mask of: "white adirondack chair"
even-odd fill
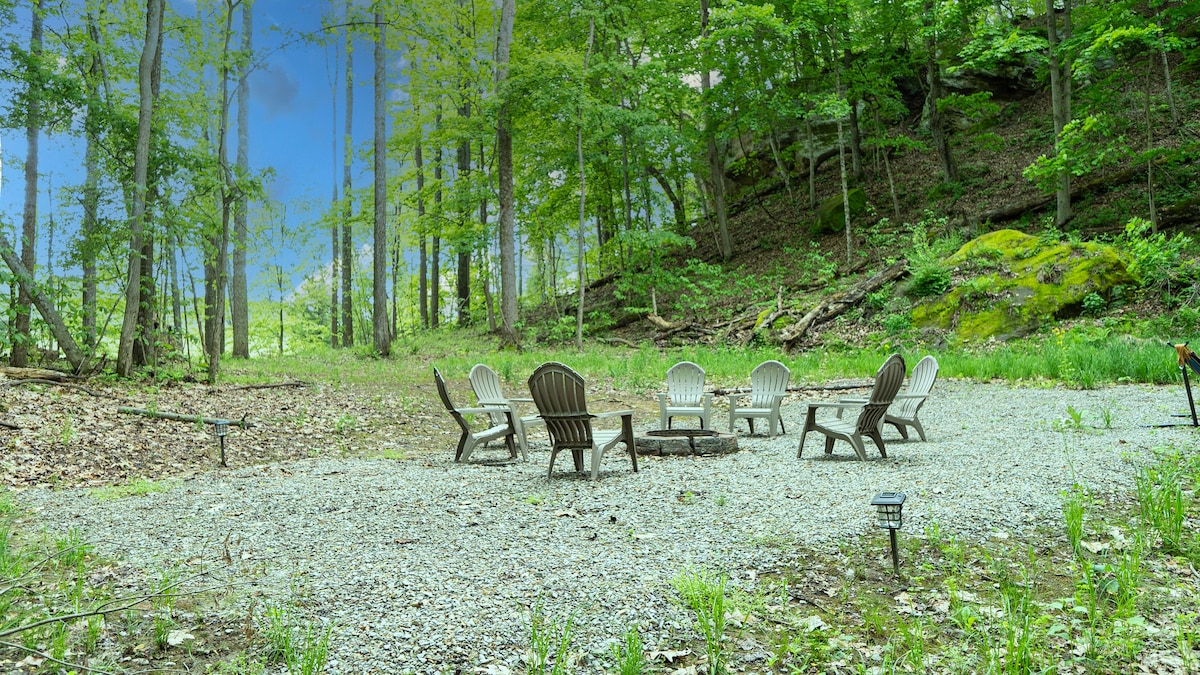
[[[459,408],[451,402],[444,380],[439,371],[435,366],[433,373],[441,401],[461,429],[461,435],[456,448],[455,462],[464,462],[468,460],[476,447],[496,439],[503,438],[508,449],[510,457],[516,457],[517,449],[514,439],[514,428],[511,410],[506,408],[500,413],[503,419],[502,423],[495,423],[494,418],[497,409],[493,407]],[[466,420],[466,415],[481,415],[491,423],[486,428],[480,427],[473,432],[471,424]]]
[[[774,436],[778,425],[779,434],[786,433],[781,416],[781,403],[786,394],[791,372],[782,362],[769,360],[756,367],[751,374],[751,391],[747,394],[729,394],[730,433],[734,433],[736,419],[743,418],[747,420],[752,435],[754,431],[754,419],[766,419],[769,425],[769,434]],[[743,397],[749,397],[749,406],[739,406],[738,402]]]
[[[657,393],[660,410],[660,429],[671,429],[672,417],[688,417],[695,416],[700,419],[700,429],[710,429],[712,392],[704,392],[705,378],[705,371],[695,363],[686,361],[675,364],[666,373],[667,393]]]
[[[470,371],[469,380],[480,407],[495,407],[499,411],[493,414],[493,423],[502,423],[504,417],[503,408],[511,410],[517,438],[523,455],[528,455],[527,427],[544,423],[538,415],[519,416],[516,406],[517,403],[533,403],[533,398],[514,398],[506,397],[501,390],[499,377],[491,368],[484,364],[476,364]]]

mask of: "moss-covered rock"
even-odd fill
[[[1046,322],[1077,315],[1082,308],[1084,298],[1093,292],[1108,299],[1114,287],[1134,283],[1125,261],[1113,247],[1095,243],[1045,242],[1016,230],[998,230],[984,235],[966,244],[945,261],[959,280],[947,294],[913,308],[913,320],[917,326],[954,330],[960,339],[972,340],[996,337],[1003,339],[1028,334]]]
[[[836,195],[825,200],[818,206],[816,220],[812,228],[813,234],[825,234],[844,231],[845,227],[845,211],[843,205],[842,193],[839,191]],[[860,188],[854,188],[848,191],[851,215],[852,218],[864,214],[866,209],[867,198],[864,190]]]

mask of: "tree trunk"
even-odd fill
[[[341,249],[342,255],[341,275],[342,313],[342,347],[350,347],[354,346],[352,272],[354,261],[352,234],[352,156],[353,152],[352,131],[353,107],[353,85],[352,54],[353,48],[351,30],[347,28],[345,38],[346,62],[345,75],[346,85],[345,126],[343,138],[343,180],[342,191],[344,200]],[[350,0],[346,0],[345,8],[348,22],[350,17],[351,7]]]
[[[654,177],[671,203],[673,210],[676,224],[681,232],[685,231],[687,225],[685,205],[677,192],[672,187],[666,176],[656,167],[652,165],[647,165],[646,170],[650,175]]]
[[[839,157],[841,186],[845,226],[845,240],[847,265],[852,264],[853,242],[850,199],[849,194],[845,147],[842,122],[839,118],[837,125],[839,145]]]
[[[41,117],[40,93],[34,83],[34,73],[29,73],[28,107],[26,111],[26,131],[27,151],[24,176],[24,202],[21,243],[21,262],[31,275],[36,271],[36,250],[39,144]],[[31,284],[20,284],[18,288],[14,335],[12,341],[10,364],[15,367],[25,367],[28,362],[28,348],[31,337],[30,331],[32,303],[30,292]],[[43,47],[43,0],[36,0],[33,6],[29,49],[31,68],[40,70]]]
[[[375,12],[375,23],[378,30],[374,50],[374,196],[373,311],[372,319],[374,351],[384,358],[390,354],[390,328],[388,320],[387,293],[387,188],[386,184],[387,172],[386,163],[387,153],[385,103],[386,96],[386,77],[385,54],[386,26],[382,10],[377,8]]]
[[[246,272],[248,237],[247,219],[248,215],[248,199],[244,190],[239,188],[235,211],[232,270],[230,300],[233,340],[232,357],[237,358],[249,358],[249,330],[247,276]],[[242,0],[242,38],[241,51],[243,60],[237,88],[238,106],[237,114],[238,136],[237,163],[240,178],[244,179],[249,174],[248,147],[249,87],[248,78],[251,65],[252,33],[252,0]]]
[[[586,182],[585,159],[583,149],[583,112],[581,104],[578,110],[577,145],[580,191],[579,219],[577,233],[577,267],[578,301],[576,319],[576,349],[582,352],[583,346],[582,337],[585,294],[586,284],[584,274],[585,251],[584,247],[586,214]],[[589,32],[588,43],[583,66],[584,73],[580,96],[585,95],[587,68],[594,42],[595,32],[595,22],[593,18],[589,23]]]
[[[330,346],[335,349],[339,347],[339,317],[340,299],[339,294],[340,272],[340,258],[339,225],[336,218],[331,218],[330,232],[331,236],[330,292],[330,325],[331,331]],[[337,159],[337,93],[338,75],[336,62],[331,70],[326,66],[331,90],[331,123],[332,195],[331,210],[336,208],[338,200]],[[335,47],[335,62],[337,52]]]
[[[159,177],[156,173],[147,177],[147,195],[143,221],[143,244],[141,254],[141,268],[140,275],[142,287],[138,310],[137,325],[133,347],[133,365],[139,367],[155,364],[155,346],[158,339],[157,323],[158,307],[154,270],[155,266],[155,236],[150,226],[151,222],[152,205],[157,204],[159,197]],[[151,89],[152,105],[157,106],[161,84],[161,56],[156,61],[151,72]],[[163,45],[164,33],[160,30],[157,37],[158,41],[156,50],[161,55]]]
[[[512,141],[509,129],[509,110],[505,88],[508,72],[516,0],[501,0],[501,5],[495,53],[495,87],[501,102],[497,118],[497,163],[501,273],[501,342],[506,345],[516,345],[517,297],[515,211],[513,175]]]
[[[1061,156],[1064,151],[1062,147],[1062,136],[1063,130],[1070,120],[1070,103],[1068,97],[1071,85],[1070,72],[1060,58],[1059,49],[1060,42],[1058,34],[1057,19],[1055,15],[1055,0],[1046,0],[1048,51],[1052,108],[1055,131],[1055,152]],[[1072,217],[1070,175],[1069,170],[1063,170],[1058,177],[1056,192],[1056,224],[1060,226],[1065,225]],[[1066,0],[1065,6],[1069,9],[1070,0]]]
[[[206,358],[208,362],[207,382],[214,385],[219,377],[221,361],[224,351],[225,321],[225,294],[228,272],[228,250],[232,201],[234,197],[234,185],[228,162],[229,89],[229,44],[232,34],[233,0],[225,0],[224,42],[219,73],[220,85],[220,119],[217,131],[218,165],[223,175],[224,184],[219,194],[220,225],[208,239],[204,260],[204,270],[205,302],[204,315]]]
[[[419,260],[418,283],[419,309],[421,324],[422,328],[428,329],[430,325],[428,282],[427,238],[425,222],[424,179],[422,145],[419,140],[415,146],[414,157],[416,172],[417,198],[417,208],[418,216],[416,229],[419,240]],[[414,103],[414,115],[419,117],[419,110]]]
[[[43,319],[49,326],[64,355],[76,373],[82,372],[85,364],[85,356],[77,345],[53,303],[42,291],[33,284],[31,274],[22,263],[5,236],[0,231],[0,255],[18,282],[30,296],[32,303],[38,310]]]
[[[101,141],[101,111],[100,90],[101,68],[101,38],[97,22],[90,11],[87,16],[87,28],[92,44],[93,52],[86,77],[87,95],[87,109],[85,115],[85,179],[82,196],[83,216],[81,227],[82,302],[84,342],[87,349],[94,349],[97,344],[96,320],[97,312],[97,270],[96,266],[99,229],[98,220],[99,190],[99,148]]]
[[[151,127],[154,108],[154,100],[152,94],[152,73],[160,61],[159,38],[163,26],[164,0],[147,0],[146,32],[139,64],[139,107],[137,137],[135,149],[133,183],[133,200],[130,224],[131,235],[125,293],[125,308],[116,363],[117,374],[123,377],[130,377],[132,370],[132,353],[139,306],[140,307],[142,230],[146,207]]]
[[[728,227],[728,216],[725,197],[724,166],[724,154],[720,149],[716,136],[716,125],[710,104],[706,101],[704,111],[708,161],[714,209],[717,221],[722,259],[728,262],[732,257],[732,247]],[[709,16],[708,0],[700,0],[701,18],[701,40],[705,41],[704,54],[701,60],[701,83],[702,97],[706,99],[711,88],[711,74],[706,52],[708,48],[707,44]]]
[[[465,238],[457,243],[456,302],[457,326],[464,327],[470,324],[470,274],[471,270],[470,247]],[[469,185],[469,178],[471,170],[471,147],[469,138],[464,138],[458,149],[457,159],[458,169],[457,181],[463,181],[464,185]],[[463,203],[464,208],[461,218],[463,230],[469,231],[470,212]],[[463,119],[469,119],[471,110],[469,101],[465,100],[458,112]]]
[[[431,327],[437,329],[440,324],[440,286],[441,220],[443,213],[442,208],[443,150],[440,144],[435,148],[434,170],[435,189],[434,194],[434,208],[435,232],[433,236],[431,258]],[[435,109],[435,130],[441,130],[441,106],[440,101]]]
[[[927,110],[931,136],[943,170],[943,182],[952,183],[958,180],[957,168],[952,155],[945,130],[945,124],[938,106],[938,102],[943,93],[941,74],[941,66],[937,56],[938,45],[931,28],[929,34],[925,39],[925,46],[927,54],[926,67],[926,78],[928,87]],[[926,16],[932,17],[933,6],[928,1],[925,5]]]

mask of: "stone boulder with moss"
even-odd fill
[[[1111,246],[1091,242],[1077,243],[1044,240],[1015,230],[1007,229],[985,234],[966,244],[943,262],[951,269],[954,281],[948,293],[913,308],[913,321],[917,326],[955,331],[960,340],[1019,337],[1032,332],[1049,321],[1078,315],[1083,308],[1085,299],[1093,294],[1108,301],[1116,287],[1133,284],[1135,280],[1127,268],[1126,260]]]

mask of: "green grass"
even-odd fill
[[[91,490],[92,496],[99,500],[110,500],[136,496],[144,496],[148,494],[169,491],[173,486],[173,481],[168,480],[158,481],[150,481],[138,476],[125,484],[99,488]]]
[[[414,385],[430,387],[432,366],[437,365],[449,380],[465,381],[471,366],[484,361],[496,371],[507,389],[520,392],[536,366],[548,361],[561,361],[581,373],[592,384],[609,386],[641,397],[660,391],[665,370],[682,359],[696,362],[705,369],[710,386],[728,388],[748,385],[749,372],[764,360],[777,359],[789,366],[795,385],[814,384],[845,378],[870,378],[888,354],[899,352],[911,366],[925,354],[933,353],[939,361],[941,377],[988,381],[1064,383],[1075,388],[1088,389],[1121,382],[1164,384],[1180,382],[1180,374],[1173,355],[1160,340],[1127,338],[1115,328],[1079,328],[1002,344],[978,347],[958,346],[933,349],[919,340],[881,336],[857,346],[830,344],[821,349],[788,354],[777,348],[757,347],[742,349],[702,345],[662,349],[645,342],[638,349],[588,342],[582,354],[571,346],[531,345],[522,351],[496,349],[496,338],[465,330],[440,329],[398,341],[391,359],[368,359],[352,351],[327,349],[309,354],[229,362],[223,371],[229,383],[251,383],[298,379],[335,387],[352,385],[405,390]],[[341,421],[339,432],[353,428],[351,417]]]

